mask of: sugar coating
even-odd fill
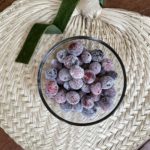
[[[106,75],[112,77],[113,79],[117,79],[118,75],[117,72],[114,71],[110,71],[106,73]]]
[[[72,89],[71,88],[68,81],[66,83],[65,81],[63,85],[64,89],[68,90]]]
[[[101,62],[103,60],[104,56],[104,55],[103,51],[102,51],[98,49],[91,51],[92,61]]]
[[[95,113],[96,115],[97,109],[94,107],[90,109],[87,109],[83,108],[82,114],[86,117],[92,117]]]
[[[59,79],[62,81],[69,81],[71,78],[71,76],[68,69],[64,68],[62,68],[59,72]]]
[[[93,95],[100,95],[102,91],[101,83],[99,82],[97,82],[91,85],[91,91]]]
[[[86,63],[90,63],[92,59],[92,57],[90,53],[91,52],[89,52],[85,50],[86,51],[83,51],[82,55],[81,53],[81,58],[82,62],[88,64]]]
[[[90,84],[94,82],[96,78],[95,73],[94,75],[93,71],[89,70],[85,70],[84,74],[84,78],[83,79],[85,83]]]
[[[113,87],[109,89],[103,90],[103,95],[106,96],[111,97],[115,97],[116,95],[116,91],[114,87]]]
[[[68,53],[74,55],[74,56],[78,56],[82,53],[84,48],[82,43],[79,41],[75,41],[71,43],[68,47]]]
[[[55,80],[57,77],[57,69],[55,68],[48,68],[50,69],[46,70],[45,75],[46,79],[49,80]]]
[[[56,82],[57,81],[48,81],[46,85],[46,89],[47,93],[48,94],[52,96],[55,96],[58,92],[59,87],[58,86]]]
[[[61,109],[66,112],[70,112],[72,109],[72,105],[70,104],[66,101],[65,103],[61,103],[60,106]]]
[[[84,83],[81,89],[82,92],[86,93],[90,93],[91,92],[90,89],[90,85]]]
[[[75,79],[80,79],[84,77],[84,69],[77,65],[73,66],[70,68],[70,75]]]
[[[68,55],[64,60],[64,66],[69,69],[73,66],[75,65],[79,65],[79,60],[76,56],[72,55]]]
[[[67,55],[67,50],[63,49],[63,50],[58,51],[56,55],[57,60],[61,63],[65,62],[64,61],[64,59]]]
[[[59,71],[62,67],[62,65],[57,59],[53,59],[51,62],[51,67],[54,68],[58,69]]]
[[[83,108],[84,107],[80,104],[82,103],[79,103],[75,105],[72,105],[72,111],[78,112],[82,112]]]
[[[94,100],[92,96],[86,95],[82,97],[81,101],[83,108],[90,109],[94,106]]]
[[[113,71],[114,70],[114,66],[112,60],[107,58],[105,58],[102,62],[102,66],[104,70],[108,72],[109,71]]]
[[[78,102],[79,104],[80,99],[80,95],[75,91],[69,91],[66,95],[66,99],[69,104],[76,105]]]
[[[69,81],[69,84],[71,88],[75,90],[79,90],[83,85],[83,80],[81,79],[73,79]]]
[[[110,97],[105,96],[101,98],[100,101],[98,101],[100,107],[105,111],[107,111],[111,109],[113,105],[113,99]]]
[[[60,104],[61,103],[67,102],[66,101],[66,92],[62,89],[60,90],[59,91],[54,98],[56,102]]]
[[[101,68],[101,66],[99,62],[93,62],[89,65],[89,69],[93,71],[95,74],[96,76],[99,72],[100,74]]]
[[[100,78],[100,81],[102,89],[110,89],[114,84],[114,79],[112,77],[108,76],[104,76]]]

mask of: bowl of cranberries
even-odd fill
[[[123,98],[125,94],[126,86],[126,76],[125,69],[123,63],[121,59],[114,49],[104,42],[100,40],[91,37],[81,36],[74,37],[68,38],[59,42],[50,49],[45,55],[39,67],[38,76],[38,88],[40,96],[43,102],[46,107],[54,116],[63,121],[72,125],[82,126],[91,125],[98,123],[106,119],[112,115],[117,109]]]

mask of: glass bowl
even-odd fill
[[[125,68],[120,57],[118,55],[113,48],[112,49],[109,45],[102,41],[91,37],[83,36],[77,36],[75,37],[71,37],[66,39],[59,42],[50,49],[46,54],[40,64],[38,74],[38,88],[40,96],[44,104],[51,114],[52,114],[57,118],[62,121],[63,121],[72,125],[83,126],[92,125],[100,122],[106,119],[112,115],[118,107],[121,102],[122,101],[125,94],[126,88],[126,77]],[[65,48],[74,40],[80,40],[88,50],[99,49],[103,51],[108,58],[112,59],[113,62],[115,67],[115,71],[117,72],[118,76],[114,85],[117,92],[115,98],[114,97],[113,107],[110,109],[106,111],[102,111],[102,109],[97,109],[97,110],[96,114],[91,117],[84,116],[82,113],[72,112],[64,112],[60,107],[60,105],[55,102],[55,101],[48,98],[45,91],[46,85],[45,72],[48,67],[50,67],[51,60],[56,57],[55,56],[56,52],[57,52],[62,49]]]

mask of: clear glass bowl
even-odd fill
[[[47,52],[42,61],[39,67],[38,76],[38,88],[40,96],[44,104],[51,114],[52,114],[57,118],[72,125],[82,126],[91,125],[98,123],[106,119],[112,115],[118,107],[121,102],[122,101],[125,94],[126,88],[126,77],[125,68],[120,58],[113,48],[112,49],[109,45],[102,41],[91,37],[81,36],[76,36],[78,37],[74,37],[68,38],[59,42],[55,45]],[[55,58],[55,56],[56,52],[63,48],[67,47],[70,42],[75,41],[73,40],[78,40],[82,41],[82,42],[88,50],[96,49],[100,49],[105,53],[108,58],[112,59],[115,67],[115,71],[118,73],[118,77],[115,83],[115,88],[117,92],[117,94],[115,97],[114,101],[113,106],[110,110],[106,111],[102,111],[100,108],[96,113],[96,114],[91,117],[87,117],[82,114],[83,113],[71,112],[65,112],[61,109],[59,104],[58,104],[54,101],[49,99],[46,95],[45,90],[46,85],[45,72],[48,67],[50,67],[50,63],[53,58]]]

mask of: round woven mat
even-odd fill
[[[99,19],[84,18],[81,14],[73,15],[63,35],[43,35],[29,64],[27,65],[16,63],[15,60],[32,25],[37,22],[48,22],[52,20],[56,14],[60,4],[60,0],[18,0],[10,7],[0,14],[0,126],[18,143],[26,150],[134,150],[145,141],[150,138],[150,52],[150,18],[142,16],[138,14],[121,10],[113,9],[103,9]],[[37,70],[42,57],[51,46],[63,38],[74,36],[75,35],[84,35],[93,36],[103,40],[108,43],[114,48],[121,58],[126,68],[127,78],[127,89],[126,94],[122,103],[115,113],[105,121],[96,125],[87,127],[80,127],[72,126],[60,121],[51,115],[47,110],[40,99],[37,88]]]

